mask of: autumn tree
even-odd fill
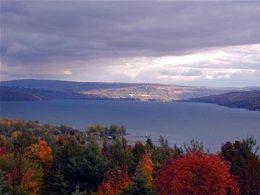
[[[10,193],[17,194],[22,194],[26,193],[37,194],[41,185],[43,181],[43,172],[37,169],[34,165],[24,154],[24,149],[33,143],[34,139],[30,131],[26,131],[24,128],[24,123],[19,123],[18,126],[23,131],[15,131],[9,139],[6,154],[0,156],[0,165],[1,169],[5,172],[9,185],[7,187]]]
[[[208,194],[215,195],[225,195],[228,193],[231,195],[239,195],[239,189],[234,177],[234,176],[229,173],[229,167],[227,163],[221,159],[218,155],[212,154],[206,154],[202,151],[198,152],[193,152],[183,155],[176,159],[172,159],[166,162],[159,171],[155,180],[154,181],[154,185],[156,186],[156,190],[157,194],[162,195],[167,195],[171,194],[176,195],[199,195],[203,194],[208,195]]]
[[[2,147],[0,147],[0,156],[7,154],[6,153],[6,148]]]
[[[5,172],[6,180],[8,181],[8,185],[5,187],[7,191],[13,194],[19,195],[28,194],[35,195],[39,193],[40,187],[43,181],[42,180],[43,173],[39,170],[27,159],[23,157],[19,162],[18,166],[13,153],[9,153],[5,155],[0,157],[0,165],[1,169]]]
[[[125,164],[121,166],[116,166],[114,169],[108,168],[104,174],[104,179],[101,184],[98,188],[98,194],[101,195],[118,195],[122,193],[126,188],[128,188],[131,181],[130,177],[128,176],[127,167]]]
[[[94,125],[88,126],[88,127],[86,131],[87,135],[91,138],[104,138],[106,136],[108,129],[106,126],[97,124],[98,125]]]
[[[151,185],[151,183],[153,179],[153,165],[150,152],[148,150],[142,157],[142,159],[139,165],[141,169],[143,174],[147,179],[148,184]]]
[[[52,149],[48,146],[47,142],[42,140],[42,141],[38,142],[40,143],[33,144],[25,149],[25,156],[32,161],[32,162],[37,164],[46,172],[49,168],[51,164],[53,158],[52,153]]]
[[[258,147],[255,140],[251,137],[241,141],[236,141],[232,144],[231,142],[226,142],[223,146],[222,144],[220,155],[222,157],[226,160],[231,162],[231,166],[230,173],[234,174],[234,175],[238,176],[239,180],[239,184],[240,190],[241,195],[245,195],[258,194],[260,191],[260,162],[258,154],[257,156]]]

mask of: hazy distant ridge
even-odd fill
[[[235,88],[220,88],[200,87],[160,84],[138,83],[112,83],[90,82],[75,82],[69,81],[47,80],[39,80],[28,79],[24,80],[17,80],[0,82],[0,101],[32,101],[43,100],[66,99],[76,100],[83,99],[113,99],[117,100],[122,99],[127,100],[150,101],[167,101],[180,100],[211,95],[213,95],[240,90]]]
[[[206,97],[194,98],[190,99],[190,101],[195,102],[213,103],[216,104],[224,106],[232,107],[237,108],[245,108],[251,110],[260,110],[260,90],[252,90],[254,91],[250,91],[232,92],[224,94],[207,96]]]
[[[96,89],[118,88],[124,87],[135,86],[140,85],[138,84],[118,83],[112,83],[92,82],[79,82],[69,81],[49,80],[39,80],[29,79],[25,79],[23,80],[18,80],[6,81],[0,82],[0,86],[13,87],[34,88],[46,89],[50,90],[67,91],[73,92],[88,91]]]

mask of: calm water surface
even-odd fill
[[[1,118],[13,118],[27,120],[38,120],[41,124],[48,123],[58,125],[63,124],[76,127],[78,129],[84,131],[87,126],[94,124],[101,124],[109,126],[112,124],[125,124],[128,129],[128,133],[132,135],[143,135],[147,134],[151,136],[152,140],[156,143],[160,135],[167,138],[172,147],[174,144],[181,145],[185,142],[189,143],[191,139],[203,142],[204,146],[214,152],[219,151],[221,144],[230,141],[240,140],[249,136],[253,135],[260,145],[260,112],[241,109],[229,108],[211,104],[176,102],[142,102],[120,101],[110,101],[88,100],[86,101],[50,101],[28,102],[0,102],[1,113],[0,114]]]

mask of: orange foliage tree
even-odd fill
[[[114,169],[108,168],[104,174],[104,180],[103,180],[101,185],[98,188],[98,194],[101,195],[117,195],[121,193],[127,188],[128,188],[131,181],[130,177],[128,175],[127,171],[127,167],[125,164],[121,166],[116,166]]]
[[[179,157],[178,159],[172,159],[166,162],[159,171],[155,180],[154,181],[154,185],[156,186],[156,190],[157,194],[162,195],[166,195],[170,194],[177,195],[199,195],[203,194],[208,195],[208,194],[215,195],[225,195],[228,193],[231,195],[235,195],[239,194],[239,189],[236,181],[235,180],[234,176],[229,173],[229,167],[225,161],[221,159],[218,155],[214,154],[205,154],[202,150],[197,153],[192,152]]]
[[[153,177],[153,165],[151,157],[151,154],[149,152],[145,152],[147,153],[143,155],[142,158],[140,165],[141,165],[141,168],[145,177],[147,178],[148,184],[151,184]]]
[[[39,143],[33,144],[25,149],[25,156],[29,159],[34,163],[38,164],[46,171],[50,166],[53,158],[52,154],[52,150],[48,145],[46,141],[40,141]]]

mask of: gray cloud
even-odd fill
[[[192,69],[188,70],[188,71],[183,73],[182,76],[200,76],[204,74],[199,70],[193,69]]]
[[[106,2],[102,1],[46,2],[11,2],[3,1],[1,8],[1,47],[2,63],[30,68],[34,66],[35,72],[38,66],[42,68],[56,65],[55,69],[61,68],[61,72],[76,65],[75,61],[85,62],[84,66],[93,66],[93,61],[101,59],[111,59],[135,57],[155,57],[171,55],[185,55],[200,51],[206,51],[211,48],[239,45],[255,44],[260,43],[260,2],[177,2],[165,1],[161,2],[155,1],[151,2],[145,1],[140,2],[132,1],[121,2],[117,1]],[[201,75],[200,71],[191,70],[183,74],[184,76]],[[172,73],[162,72],[161,74],[172,75]],[[250,67],[256,67],[255,63]]]
[[[161,76],[162,75],[169,76],[177,76],[181,74],[178,72],[173,71],[169,71],[163,70],[164,71],[160,71]]]
[[[27,64],[38,60],[38,55],[44,56],[46,61],[51,57],[69,56],[72,58],[79,58],[84,59],[100,57],[143,56],[175,55],[192,52],[195,49],[201,49],[208,47],[243,44],[259,43],[260,28],[258,27],[260,23],[259,11],[256,4],[260,5],[259,3],[229,2],[230,3],[206,2],[61,2],[38,2],[34,3],[30,2],[17,3],[11,2],[2,2],[2,45],[9,49],[3,58],[11,57],[21,59],[20,53]],[[17,54],[9,48],[21,46],[28,49],[26,55],[20,50]],[[32,54],[37,55],[35,60],[32,57],[26,58]]]

